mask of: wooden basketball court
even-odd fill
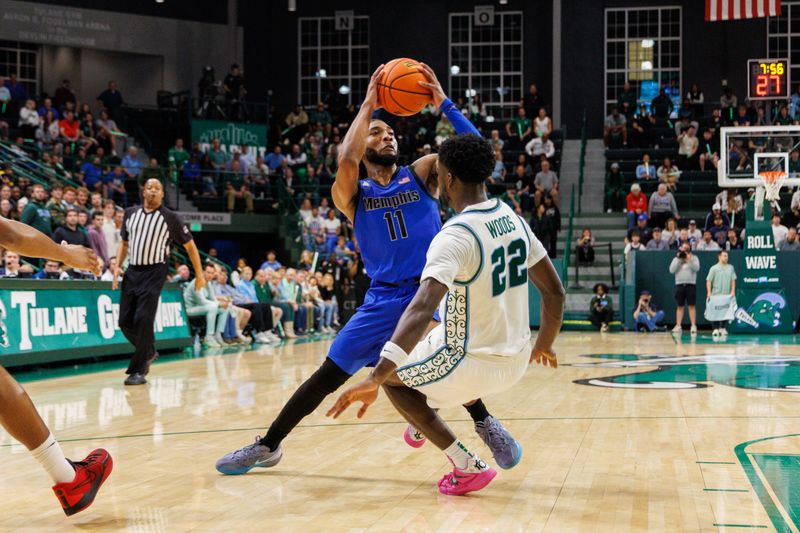
[[[726,343],[713,343],[707,333],[691,343],[689,335],[562,333],[556,345],[561,366],[556,370],[532,366],[522,382],[503,395],[484,399],[491,412],[501,419],[525,448],[522,462],[511,471],[502,471],[485,490],[463,498],[439,496],[435,484],[449,468],[444,455],[429,444],[416,451],[401,440],[405,424],[383,396],[361,422],[353,409],[336,422],[323,417],[331,398],[284,442],[284,460],[275,468],[227,478],[213,469],[218,456],[248,443],[263,430],[297,386],[315,370],[324,357],[330,339],[245,351],[210,352],[203,358],[171,357],[154,365],[147,387],[124,388],[121,362],[20,377],[69,457],[77,459],[96,447],[105,447],[114,455],[115,469],[92,508],[67,520],[49,488],[49,479],[22,446],[0,432],[0,531],[243,531],[247,530],[290,531],[740,531],[748,529],[798,531],[800,508],[800,466],[797,394],[800,390],[800,348],[795,337],[731,337]],[[493,463],[463,408],[442,411],[465,443]]]

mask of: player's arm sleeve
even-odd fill
[[[547,255],[547,252],[540,241],[534,234],[529,225],[523,218],[518,216],[519,221],[522,225],[522,228],[529,242],[529,251],[527,261],[527,267],[530,268],[536,264]]]
[[[440,107],[441,110],[447,117],[452,124],[457,134],[470,134],[478,136],[482,136],[477,129],[463,114],[449,98],[445,98]]]
[[[181,218],[179,214],[169,211],[164,211],[165,217],[168,227],[170,238],[177,243],[183,245],[193,240],[193,236]]]
[[[421,282],[430,277],[451,289],[458,284],[467,284],[477,277],[483,265],[482,249],[477,237],[466,225],[452,224],[442,230],[433,240],[429,248],[424,269],[421,276]]]

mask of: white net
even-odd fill
[[[762,182],[762,185],[764,189],[764,199],[772,204],[778,203],[780,196],[780,190],[787,177],[787,173],[782,171],[767,171],[765,172],[759,172],[758,175]]]

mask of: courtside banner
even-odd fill
[[[0,364],[7,366],[133,352],[133,348],[124,337],[118,326],[120,290],[112,291],[110,283],[86,281],[16,280],[0,280]],[[176,285],[168,284],[163,291],[154,325],[157,348],[178,347],[190,344],[190,334],[181,291]]]

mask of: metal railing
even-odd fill
[[[582,213],[582,200],[584,179],[585,169],[586,149],[588,141],[587,124],[587,114],[585,108],[582,115],[581,130],[581,141],[579,162],[578,185],[578,213]]]
[[[613,252],[612,247],[612,243],[595,244],[593,248],[596,250],[599,248],[607,248],[608,252],[610,273],[610,278],[611,286],[615,288],[617,287],[617,281],[615,277]],[[577,258],[577,246],[575,249],[576,257],[574,282],[571,288],[579,289],[583,288],[580,283],[580,267],[581,265]]]
[[[575,209],[575,195],[576,197],[575,183],[571,187],[568,226],[565,244],[565,252],[564,256],[562,278],[565,287],[568,287],[570,259],[571,259],[571,244],[573,240]]]

